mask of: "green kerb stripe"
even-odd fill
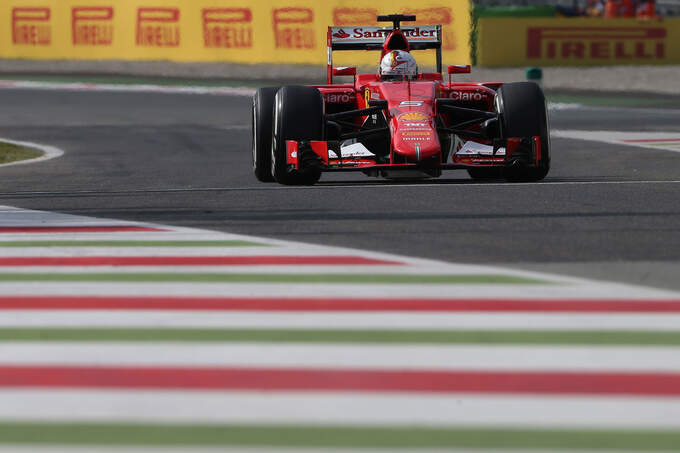
[[[147,283],[305,283],[348,284],[546,284],[546,281],[506,275],[428,275],[406,274],[306,274],[288,273],[276,274],[238,273],[152,273],[140,272],[138,273],[0,273],[0,282],[120,282],[129,283],[134,282]]]
[[[0,241],[0,247],[237,247],[268,246],[268,244],[263,244],[254,242],[235,240],[197,241],[159,241],[153,240],[149,241],[141,240],[109,240],[105,241],[97,240],[86,241],[82,240],[53,240],[51,241]]]
[[[516,448],[552,448],[564,450],[591,449],[615,449],[627,451],[680,451],[680,431],[630,430],[581,430],[450,428],[386,427],[281,426],[215,425],[204,426],[141,424],[93,424],[1,423],[0,428],[0,443],[6,444],[125,445],[141,445],[246,446],[368,448],[489,448],[505,449]]]
[[[383,343],[492,344],[546,344],[557,345],[566,344],[611,345],[680,345],[680,332],[661,331],[524,331],[502,330],[498,331],[452,330],[409,330],[271,329],[243,329],[125,328],[1,328],[0,332],[0,341],[89,342],[229,342],[326,343]]]

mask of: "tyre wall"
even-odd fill
[[[332,0],[321,2],[312,0],[1,0],[0,5],[0,23],[4,32],[0,34],[0,58],[10,59],[89,60],[167,60],[181,62],[203,62],[325,64],[327,27],[331,25],[375,25],[376,14],[399,13],[416,13],[420,24],[442,24],[444,28],[444,60],[448,63],[466,64],[470,62],[470,27],[469,0],[433,0],[416,4],[409,0],[375,0],[371,2],[348,0]],[[378,64],[375,53],[350,52],[351,57],[337,53],[337,64]],[[432,64],[434,57],[421,57],[424,64]]]
[[[477,26],[476,63],[481,66],[573,66],[642,64],[647,65],[680,64],[680,19],[649,20],[573,18],[479,18]]]

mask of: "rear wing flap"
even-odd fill
[[[382,50],[385,39],[393,30],[392,28],[386,28],[378,26],[341,26],[337,27],[329,27],[328,32],[328,46],[333,50]],[[441,25],[419,25],[400,29],[408,41],[411,50],[440,49],[442,40],[441,35]]]

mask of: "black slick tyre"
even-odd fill
[[[277,182],[287,185],[312,185],[318,181],[322,172],[318,165],[308,165],[298,170],[289,168],[286,157],[286,140],[302,141],[323,140],[325,127],[324,100],[318,89],[305,86],[285,86],[280,89],[275,96],[271,156],[271,173]],[[308,161],[314,162],[314,158]]]
[[[527,166],[528,160],[524,161],[517,159],[504,169],[503,174],[506,180],[514,182],[533,182],[543,180],[550,170],[550,143],[548,119],[545,99],[542,89],[536,84],[532,82],[519,82],[505,84],[498,89],[496,100],[496,107],[501,116],[502,137],[526,137],[541,136],[541,159],[536,166]]]
[[[253,171],[258,181],[265,182],[273,182],[274,178],[271,172],[271,145],[273,126],[273,115],[275,96],[280,87],[264,87],[257,90],[253,97],[252,112],[252,155]]]

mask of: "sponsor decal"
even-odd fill
[[[136,45],[147,47],[178,47],[180,44],[180,31],[179,24],[180,12],[178,8],[149,8],[143,7],[138,9],[137,20],[137,24]]]
[[[206,8],[202,10],[204,47],[209,48],[232,48],[239,49],[252,48],[253,44],[252,13],[251,9],[247,8]]]
[[[431,137],[402,137],[402,140],[407,141],[430,141],[431,139]]]
[[[376,42],[382,42],[387,34],[382,27],[368,26],[360,27],[344,27],[336,29],[334,28],[332,32],[333,41],[343,41]],[[410,40],[423,41],[434,41],[437,37],[437,31],[435,26],[417,26],[411,29],[404,29],[403,33],[406,38]]]
[[[114,7],[74,7],[72,10],[72,41],[74,45],[87,46],[110,46],[113,41],[114,25],[113,27]]]
[[[430,135],[430,131],[405,131],[401,133],[403,137],[417,136],[421,136],[419,137],[425,136],[429,137]]]
[[[341,29],[334,33],[333,32],[332,36],[338,39],[344,39],[349,37],[351,36],[342,29]]]
[[[664,59],[666,53],[665,42],[667,35],[665,28],[642,27],[528,27],[527,32],[527,57],[531,59],[561,59],[582,60],[586,59],[605,60],[618,60],[623,61],[635,59],[660,60]]]
[[[315,30],[313,25],[314,19],[314,11],[310,8],[304,8],[293,7],[289,8],[273,9],[273,24],[275,39],[275,47],[281,49],[308,49],[315,48]]]
[[[16,45],[41,46],[49,46],[51,43],[51,12],[50,8],[44,7],[17,7],[12,9],[12,42]]]
[[[331,104],[343,104],[350,103],[355,101],[355,96],[353,92],[347,92],[345,93],[328,93],[324,94],[324,99],[326,103]]]
[[[468,91],[451,91],[449,94],[449,98],[456,100],[467,101],[482,101],[486,99],[486,95],[480,92]]]
[[[419,112],[408,112],[400,115],[398,118],[399,121],[415,121],[428,122],[429,124],[429,120],[428,116],[423,113]]]
[[[399,106],[404,107],[414,107],[421,106],[425,103],[422,101],[404,101],[400,102]]]
[[[429,128],[429,123],[427,122],[405,122],[404,121],[403,126],[410,128]]]

